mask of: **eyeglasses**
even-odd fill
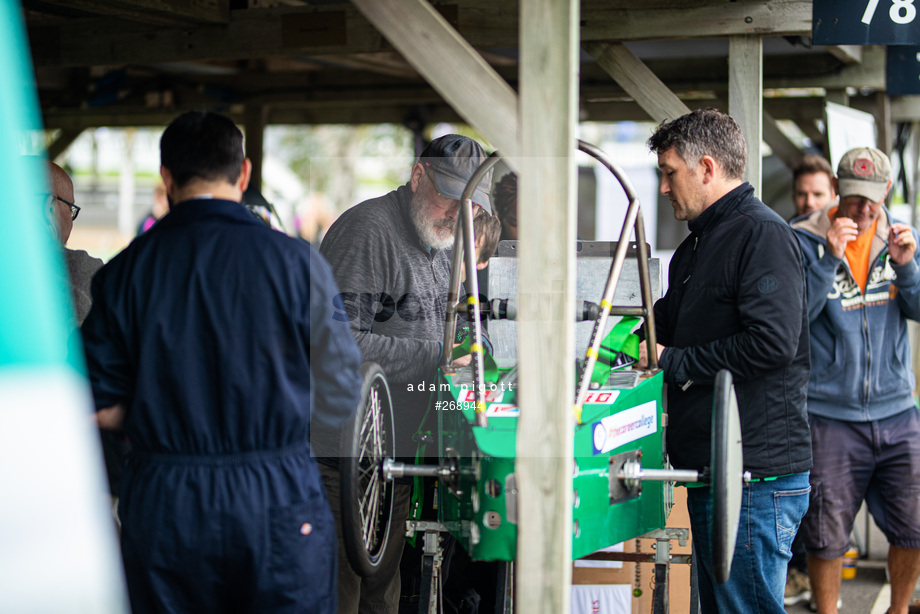
[[[425,168],[423,173],[429,180],[435,192],[441,199],[457,202],[458,199],[442,194],[439,189],[434,177],[435,170],[429,168]],[[477,210],[483,208],[477,202],[473,202],[473,208],[474,214]],[[431,164],[426,161],[426,165]]]
[[[72,221],[76,219],[81,209],[80,207],[74,204],[74,203],[55,195],[54,198],[64,203],[70,207],[71,217]]]

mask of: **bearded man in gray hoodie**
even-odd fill
[[[434,383],[441,354],[453,350],[442,346],[455,224],[464,187],[488,155],[476,141],[459,135],[445,135],[431,142],[413,166],[408,183],[381,197],[365,201],[346,211],[329,229],[319,249],[331,265],[356,340],[365,361],[375,361],[385,370],[393,400],[397,457],[414,458],[418,444],[414,438],[426,413],[429,394],[425,387]],[[390,536],[397,542],[389,550],[379,572],[370,578],[360,578],[350,567],[341,544],[341,523],[338,517],[339,473],[333,465],[322,466],[327,492],[339,525],[339,614],[396,613],[399,606],[400,579],[399,564],[411,490],[409,483],[396,483]],[[491,213],[491,170],[481,180],[471,197],[475,209],[482,207]]]

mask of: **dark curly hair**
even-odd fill
[[[646,143],[652,152],[659,154],[673,147],[689,168],[695,167],[704,155],[708,155],[718,161],[727,177],[743,180],[746,162],[746,148],[743,134],[737,123],[728,115],[714,108],[707,108],[694,111],[670,121],[663,121]]]

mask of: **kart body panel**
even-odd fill
[[[582,424],[573,426],[574,452],[573,473],[573,526],[572,557],[576,559],[613,544],[637,537],[665,525],[671,500],[672,484],[659,482],[642,483],[637,496],[611,500],[611,457],[628,452],[641,455],[642,467],[664,469],[662,410],[663,375],[659,372],[649,378],[611,377],[607,385],[592,390],[583,407]],[[473,392],[468,379],[462,370],[455,375],[440,375],[436,407],[441,465],[457,463],[459,470],[457,477],[438,481],[438,518],[475,560],[514,560],[517,548],[517,521],[522,505],[515,484],[515,460],[519,455],[538,451],[515,441],[519,412],[514,385],[488,385],[485,397],[488,427],[475,426]]]

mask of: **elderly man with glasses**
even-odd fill
[[[74,190],[72,180],[62,168],[51,162],[47,162],[51,191],[48,197],[49,212],[53,220],[52,228],[56,237],[64,248],[64,254],[67,266],[75,313],[75,326],[80,326],[91,308],[90,282],[97,270],[103,265],[103,261],[90,255],[86,251],[67,249],[66,244],[70,237],[74,221],[78,216],[80,209],[74,202]]]

